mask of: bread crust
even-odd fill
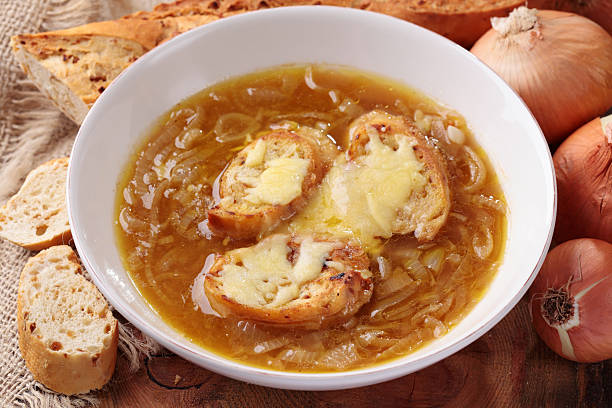
[[[41,165],[29,173],[19,191],[0,208],[0,236],[29,250],[40,250],[56,245],[69,242],[72,236],[68,218],[65,197],[65,187],[69,160],[68,157],[51,160]]]
[[[310,140],[288,131],[282,129],[273,131],[252,142],[242,150],[232,159],[220,178],[219,187],[219,196],[221,201],[208,211],[208,224],[212,232],[218,235],[226,235],[239,239],[251,238],[271,229],[282,221],[291,217],[305,205],[308,198],[323,177],[324,169],[318,150]],[[299,157],[309,162],[305,177],[302,182],[300,194],[287,204],[279,204],[245,205],[244,199],[246,187],[242,182],[237,179],[241,171],[245,166],[245,162],[248,155],[256,146],[259,140],[265,141],[267,147],[265,162],[276,157],[277,153],[288,147],[295,146]]]
[[[96,295],[99,302],[106,302],[95,286],[81,275],[81,267],[75,254],[71,248],[65,245],[50,248],[29,259],[20,276],[17,306],[17,324],[20,350],[25,362],[35,379],[54,391],[69,395],[84,393],[100,388],[110,380],[114,371],[116,361],[118,340],[118,323],[108,308],[103,318],[109,322],[110,341],[106,344],[100,344],[96,351],[86,350],[74,353],[68,353],[61,350],[53,351],[45,341],[45,333],[40,333],[33,318],[34,313],[31,309],[32,305],[28,293],[31,288],[31,274],[36,273],[40,283],[46,273],[64,273],[77,275],[80,284]],[[61,270],[49,272],[50,263],[59,263]],[[71,288],[61,288],[68,294]],[[41,282],[41,290],[45,289]]]
[[[423,192],[411,194],[408,204],[398,210],[397,217],[393,224],[393,233],[402,234],[408,234],[414,232],[416,238],[420,241],[428,241],[433,240],[446,221],[451,208],[451,196],[446,165],[444,159],[438,150],[427,138],[414,123],[402,116],[394,115],[378,110],[374,110],[359,117],[349,126],[349,145],[347,151],[347,156],[351,161],[366,154],[366,146],[369,140],[367,127],[376,131],[382,142],[395,150],[398,146],[395,136],[409,137],[415,143],[413,147],[416,157],[424,166],[423,172],[428,180]]]
[[[400,0],[358,0],[352,3],[359,3],[363,9],[390,15],[413,23],[435,32],[455,42],[464,47],[471,47],[491,26],[490,21],[491,17],[500,17],[505,16],[515,8],[525,4],[526,0],[475,0],[471,1],[459,0],[447,0],[443,2],[436,1]],[[529,0],[529,7],[537,7],[543,0]]]
[[[342,241],[320,238],[315,238],[317,242],[336,242],[339,247],[332,250],[328,259],[335,262],[338,266],[323,266],[320,276],[302,286],[299,297],[279,307],[254,307],[242,304],[224,294],[221,274],[224,266],[232,262],[227,255],[217,256],[205,279],[205,293],[213,309],[224,317],[243,318],[270,325],[308,329],[316,329],[334,326],[345,322],[370,300],[374,284],[369,276],[369,259],[361,247]],[[303,237],[293,236],[287,244],[293,251],[289,254],[295,259]],[[339,265],[343,266],[339,271]]]

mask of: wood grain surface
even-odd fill
[[[196,366],[170,353],[163,353],[146,360],[143,370],[127,376],[125,360],[118,361],[117,374],[110,389],[100,394],[102,407],[250,407],[373,407],[377,408],[414,407],[612,407],[612,360],[595,364],[578,364],[562,359],[548,349],[533,330],[530,322],[527,302],[524,298],[512,312],[487,334],[461,351],[434,365],[413,374],[381,384],[349,390],[318,392],[291,391],[268,388],[235,381]]]

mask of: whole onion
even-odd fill
[[[612,120],[612,115],[602,119],[597,118],[580,128],[559,146],[553,157],[557,177],[558,199],[558,212],[555,233],[556,241],[561,242],[575,238],[585,237],[601,239],[612,243],[612,123],[608,124],[605,133],[602,124],[608,120]]]
[[[549,143],[559,142],[577,128],[593,118],[604,113],[612,104],[612,36],[601,27],[587,18],[570,13],[555,11],[529,9],[520,6],[506,18],[491,18],[493,28],[477,41],[471,51],[509,83],[525,101],[539,123]]]
[[[545,9],[553,9],[572,12],[586,17],[594,21],[600,25],[610,33],[612,33],[612,1],[608,0],[536,0],[537,7]]]
[[[535,329],[543,341],[555,352],[566,359],[581,362],[597,362],[612,358],[612,274],[609,269],[612,262],[612,244],[600,240],[588,239],[579,239],[566,242],[554,248],[547,256],[542,268],[529,291],[531,315]]]

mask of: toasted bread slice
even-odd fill
[[[352,123],[349,129],[349,146],[347,150],[347,156],[351,161],[364,162],[371,151],[369,144],[372,137],[377,137],[382,144],[397,152],[402,143],[409,143],[412,147],[415,157],[422,164],[419,172],[425,181],[423,188],[413,190],[409,197],[397,210],[396,216],[392,223],[392,232],[398,234],[408,234],[414,232],[415,237],[420,241],[428,241],[433,239],[444,224],[450,211],[451,201],[447,172],[444,160],[437,148],[428,142],[427,138],[416,125],[402,116],[392,115],[382,111],[376,110],[360,116]]]
[[[18,193],[0,208],[0,236],[29,250],[38,250],[62,243],[68,243],[71,238],[71,234],[66,205],[66,185],[68,158],[61,158],[52,160],[43,164],[29,173]]]
[[[208,211],[208,221],[210,229],[216,234],[229,236],[240,239],[254,237],[272,228],[285,219],[289,218],[304,205],[307,197],[322,178],[323,168],[317,149],[310,140],[285,130],[276,130],[265,135],[248,145],[233,158],[221,177],[219,184],[219,193],[220,201]]]
[[[69,395],[82,393],[101,388],[112,376],[116,361],[118,338],[118,324],[105,300],[95,286],[83,277],[80,265],[74,251],[68,246],[56,246],[41,252],[28,260],[21,274],[18,295],[18,329],[20,350],[28,368],[32,373],[35,379],[54,391]]]
[[[372,282],[368,258],[362,248],[339,240],[331,240],[309,236],[293,236],[282,234],[275,234],[264,239],[254,246],[233,250],[217,258],[206,276],[205,292],[213,309],[224,317],[231,316],[269,324],[314,329],[331,326],[347,320],[358,311],[360,307],[369,301],[372,293]]]

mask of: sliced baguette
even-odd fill
[[[32,373],[35,379],[54,391],[68,395],[84,393],[101,387],[108,382],[113,373],[116,361],[118,338],[117,320],[113,316],[106,301],[94,285],[83,277],[80,265],[74,251],[68,246],[56,246],[43,251],[28,260],[21,274],[18,295],[18,329],[20,350],[28,368]]]
[[[369,269],[369,260],[362,248],[339,240],[277,234],[264,239],[254,246],[231,251],[217,258],[205,278],[205,292],[213,309],[225,317],[244,318],[267,324],[314,329],[333,326],[349,319],[370,299],[373,285]],[[294,281],[302,275],[290,271],[305,270],[305,264],[315,271],[314,277],[301,282]],[[285,301],[279,300],[283,287],[289,287],[292,283],[296,285],[294,295],[283,297]],[[321,252],[317,252],[315,246],[321,244],[328,247]],[[242,299],[237,297],[231,288],[237,286]],[[230,268],[240,273],[231,275]],[[238,275],[242,278],[232,282]]]
[[[66,180],[69,158],[61,158],[52,160],[41,165],[29,173],[18,193],[0,208],[0,236],[29,250],[38,250],[62,243],[68,243],[71,238],[71,234],[66,205]]]
[[[220,201],[208,211],[208,223],[211,230],[217,235],[226,235],[241,239],[254,237],[271,229],[300,210],[306,202],[307,198],[319,183],[323,175],[323,165],[319,156],[318,149],[309,139],[285,130],[275,130],[252,142],[233,158],[222,175],[219,184],[219,193]],[[284,160],[288,166],[273,166]]]
[[[451,202],[450,191],[445,163],[439,151],[431,144],[427,140],[425,136],[416,125],[402,116],[392,115],[382,111],[376,110],[360,116],[349,126],[349,146],[347,150],[347,155],[350,160],[357,161],[368,154],[368,144],[373,131],[377,135],[383,144],[397,150],[400,138],[408,138],[413,147],[415,156],[423,165],[421,172],[425,177],[426,183],[423,189],[419,191],[413,191],[406,203],[397,210],[397,215],[392,225],[392,232],[398,234],[406,234],[413,233],[419,241],[428,241],[433,239],[444,224],[450,211]]]
[[[398,0],[392,1],[372,0],[180,0],[173,3],[161,4],[149,12],[137,12],[117,20],[93,23],[71,29],[35,34],[20,34],[11,39],[13,50],[24,70],[42,92],[49,96],[64,113],[76,123],[80,123],[95,100],[121,71],[147,51],[161,43],[183,32],[226,16],[262,8],[314,4],[353,7],[383,13],[407,20],[442,34],[464,46],[471,46],[490,26],[489,19],[493,16],[502,16],[526,1],[522,0],[444,0],[433,2],[418,0]],[[530,6],[537,6],[542,0],[536,0],[535,4],[530,0]]]
[[[158,19],[141,19],[135,18],[94,23],[65,30],[36,34],[24,34],[13,37],[11,42],[14,53],[24,70],[41,90],[71,119],[77,123],[81,123],[89,109],[98,97],[124,69],[146,52],[162,42],[192,28],[218,19],[217,15],[209,14],[174,17]]]

